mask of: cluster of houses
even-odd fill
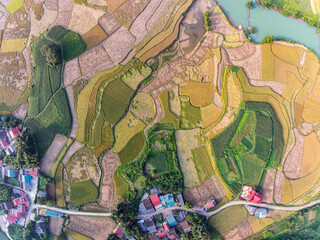
[[[34,183],[35,186],[36,185],[38,178],[39,169],[38,168],[32,169],[21,169],[18,171],[14,171],[16,170],[12,168],[7,166],[5,167],[2,166],[3,164],[1,160],[0,161],[0,167],[2,167],[2,171],[4,171],[4,177],[10,178],[9,179],[9,183],[11,183],[11,180],[15,178],[17,178],[19,185],[20,188],[26,191],[31,191]]]
[[[7,155],[13,154],[15,152],[14,137],[20,133],[20,130],[16,127],[9,130],[7,130],[3,127],[1,128],[0,129],[0,153],[3,152]]]
[[[11,224],[17,224],[21,226],[23,226],[25,222],[27,211],[30,206],[29,200],[25,193],[23,191],[19,191],[15,189],[12,196],[12,200],[2,203],[1,206],[2,210],[6,213],[6,220]]]

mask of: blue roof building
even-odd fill
[[[165,194],[165,199],[168,207],[172,207],[176,205],[175,204],[174,198],[172,194],[167,194],[166,196]]]
[[[167,207],[167,204],[164,197],[162,196],[159,197],[159,198],[163,207]]]
[[[6,176],[11,178],[15,177],[15,173],[14,169],[7,169],[6,172]]]
[[[171,216],[166,219],[170,227],[172,227],[178,224],[174,216]]]
[[[20,175],[20,181],[26,183],[31,183],[31,176],[27,175]]]
[[[63,216],[62,215],[64,214],[55,212],[47,210],[45,212],[46,217],[47,216],[59,218]]]

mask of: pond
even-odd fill
[[[231,22],[236,27],[241,24],[244,28],[248,29],[248,25],[256,29],[255,33],[251,35],[251,40],[255,42],[262,42],[265,37],[271,35],[277,38],[284,38],[288,40],[292,40],[302,44],[311,49],[320,57],[320,36],[317,32],[316,27],[312,27],[307,23],[299,19],[295,19],[290,17],[287,17],[275,10],[269,9],[265,9],[254,1],[253,4],[253,9],[248,10],[246,3],[250,0],[217,0],[218,3]]]

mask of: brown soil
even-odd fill
[[[41,159],[40,166],[40,172],[49,177],[51,169],[54,163],[60,152],[66,143],[67,142],[67,138],[65,136],[58,134],[54,137],[54,138],[44,157]]]
[[[75,79],[81,76],[80,70],[78,62],[78,58],[74,58],[66,63],[65,66],[63,73],[63,76],[64,86],[69,86],[72,82]]]
[[[90,237],[95,240],[105,240],[108,236],[108,235],[112,233],[116,227],[116,225],[109,219],[111,218],[92,217],[70,216],[70,223],[67,227],[74,231],[75,231],[84,235]]]
[[[113,180],[113,176],[114,172],[119,164],[120,166],[120,161],[118,155],[115,153],[108,151],[103,157],[101,161],[101,165],[103,169],[103,175],[102,184],[100,190],[100,196],[99,205],[105,208],[112,208],[118,201],[115,196],[115,189]]]
[[[267,172],[265,179],[262,186],[262,202],[269,203],[273,203],[273,197],[274,185],[276,170],[274,169],[269,169]]]
[[[183,194],[185,199],[185,200],[190,202],[194,205],[202,207],[203,206],[209,201],[213,199],[217,202],[220,202],[223,198],[225,196],[226,192],[224,188],[217,177],[214,174],[214,176],[208,179],[204,182],[195,187],[187,189],[185,189]]]
[[[224,239],[231,240],[240,239],[244,239],[248,237],[254,233],[254,232],[250,224],[247,219],[244,219],[241,223],[236,226],[235,228],[225,235],[223,237]]]
[[[47,187],[47,192],[49,196],[51,199],[55,199],[55,185],[53,184],[49,184]]]
[[[28,109],[28,103],[24,104],[21,104],[12,114],[14,117],[22,121],[23,121],[27,113]]]
[[[63,224],[64,220],[63,218],[59,218],[49,217],[49,232],[55,235],[59,235],[61,232],[61,231]]]
[[[277,204],[282,204],[282,196],[284,184],[284,175],[281,171],[277,171],[275,179],[274,192],[274,202]]]
[[[16,12],[8,17],[6,21],[6,25],[3,33],[3,37],[2,40],[28,38],[31,26],[30,19],[26,10],[22,7]]]
[[[106,12],[102,17],[101,16],[98,22],[99,22],[99,24],[104,30],[108,35],[110,35],[114,32],[120,27],[121,27],[121,23],[120,22],[111,12],[107,11]]]

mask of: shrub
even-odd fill
[[[68,61],[76,57],[77,57],[86,50],[86,45],[84,41],[82,39],[80,35],[71,31],[70,31],[64,35],[58,42],[62,45],[63,55],[63,59],[66,61]]]

